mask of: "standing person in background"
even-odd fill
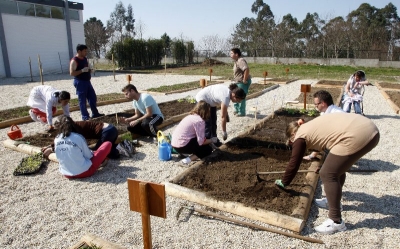
[[[361,105],[360,107],[360,102],[363,101],[362,88],[365,85],[370,85],[370,84],[366,78],[365,72],[361,70],[357,70],[352,76],[351,75],[345,87],[345,92],[343,102],[342,100],[343,105],[343,109],[344,111],[349,113],[351,110],[352,103],[354,106],[354,112],[358,114],[362,114]]]
[[[28,99],[27,106],[33,108],[28,111],[32,119],[37,122],[41,122],[43,124],[48,124],[48,130],[51,131],[54,129],[53,122],[53,116],[57,110],[57,106],[61,106],[63,110],[64,115],[69,116],[69,108],[70,94],[69,92],[57,90],[51,86],[43,85],[34,87],[31,91]]]
[[[245,59],[241,57],[241,52],[239,48],[232,48],[230,53],[230,57],[234,60],[234,68],[233,66],[234,77],[233,81],[247,94],[250,86],[252,82],[251,81],[250,71],[247,63]],[[245,116],[246,114],[246,99],[243,99],[241,102],[233,104],[235,109],[234,114],[237,116]]]
[[[157,137],[157,133],[158,131],[157,126],[163,122],[164,118],[158,105],[152,96],[146,93],[139,93],[136,87],[132,84],[127,84],[122,90],[124,93],[126,98],[133,101],[133,107],[135,110],[135,115],[129,118],[123,118],[120,120],[128,124],[127,130],[134,134],[138,134],[144,136]]]
[[[78,44],[76,48],[77,54],[71,59],[70,64],[70,75],[74,77],[74,81],[73,83],[76,90],[76,94],[78,95],[79,105],[83,121],[91,119],[89,118],[96,118],[105,115],[99,113],[97,107],[97,97],[94,89],[91,83],[91,74],[86,56],[87,54],[87,46],[82,44]],[[86,99],[89,103],[89,105],[92,112],[92,116],[90,117],[87,110]]]
[[[212,150],[210,144],[217,141],[216,137],[209,139],[205,139],[205,120],[208,120],[210,116],[210,105],[204,101],[199,101],[196,105],[191,111],[190,114],[183,119],[182,120],[175,129],[172,138],[171,144],[174,149],[179,153],[184,154],[191,154],[190,156],[181,160],[182,165],[189,165],[191,162],[200,158],[201,159],[211,154]]]
[[[235,103],[240,102],[246,98],[246,94],[243,89],[239,88],[236,84],[232,84],[228,87],[224,85],[220,84],[218,85],[214,85],[208,86],[199,91],[196,96],[196,101],[199,102],[203,100],[210,105],[210,119],[206,121],[205,134],[206,138],[209,139],[213,137],[217,137],[217,106],[220,105],[221,109],[221,125],[223,141],[227,139],[228,135],[226,131],[226,126],[228,114],[227,109],[231,100]],[[218,147],[222,144],[219,140],[214,144]]]
[[[292,153],[287,167],[282,179],[276,179],[275,184],[281,188],[285,188],[293,181],[300,166],[306,149],[310,149],[319,151],[330,150],[319,172],[324,188],[326,194],[326,198],[319,199],[316,203],[318,207],[329,210],[329,218],[320,225],[314,228],[316,231],[324,234],[331,234],[337,232],[344,231],[347,229],[341,215],[341,206],[342,190],[346,177],[346,171],[351,168],[356,161],[369,152],[377,145],[380,139],[380,134],[378,129],[372,121],[364,116],[352,113],[334,113],[316,118],[306,123],[302,120],[292,122],[287,126],[286,135],[288,142],[292,147]]]

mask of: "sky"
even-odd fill
[[[159,39],[165,32],[171,38],[182,38],[196,42],[200,42],[203,37],[217,35],[222,38],[229,38],[234,31],[235,27],[244,17],[256,17],[251,11],[251,6],[256,0],[157,0],[122,0],[123,5],[127,8],[128,4],[132,5],[136,27],[140,22],[143,29],[143,39],[152,38]],[[334,17],[341,16],[345,17],[352,11],[357,9],[361,4],[366,2],[377,8],[383,8],[390,2],[396,6],[398,15],[400,15],[400,0],[370,0],[366,1],[356,0],[264,0],[264,3],[268,4],[277,21],[281,20],[284,15],[290,14],[300,22],[304,19],[307,14],[316,12],[321,19],[329,20]],[[84,22],[91,17],[95,17],[101,20],[105,26],[110,17],[110,14],[115,10],[115,6],[120,0],[108,0],[104,1],[96,0],[81,0],[84,6],[83,17]]]

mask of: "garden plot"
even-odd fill
[[[317,82],[315,86],[317,87],[326,88],[342,88],[346,82],[346,81],[329,80],[321,80]]]
[[[307,218],[317,183],[318,177],[315,173],[298,173],[290,186],[286,190],[282,190],[275,186],[274,181],[284,174],[259,175],[263,180],[257,178],[256,172],[285,171],[291,152],[283,142],[283,137],[279,134],[284,134],[284,130],[288,122],[302,118],[309,120],[313,118],[299,113],[293,115],[281,111],[264,119],[254,127],[245,132],[225,145],[221,149],[203,162],[199,162],[166,184],[166,190],[167,194],[218,209],[287,229],[297,232],[301,231]],[[320,161],[302,162],[300,169],[314,169],[319,166]],[[268,134],[270,129],[275,131]]]
[[[396,114],[400,114],[400,84],[395,84],[382,82],[380,83],[376,83],[377,88],[379,89],[383,97],[384,97]]]

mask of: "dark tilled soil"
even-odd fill
[[[302,192],[303,187],[306,186],[305,173],[299,173],[285,191],[275,186],[274,181],[282,177],[283,174],[260,175],[261,183],[257,179],[256,172],[284,171],[288,163],[291,151],[287,150],[273,149],[268,149],[264,147],[258,147],[242,149],[234,145],[229,145],[227,149],[222,150],[218,152],[217,159],[211,162],[207,162],[197,169],[190,172],[180,184],[185,187],[206,193],[216,199],[226,201],[233,201],[241,203],[247,206],[273,211],[283,214],[290,215],[298,204],[298,199]],[[311,162],[304,162],[299,169],[306,169],[310,166]]]
[[[341,86],[343,86],[346,82],[347,81],[343,81],[327,80],[322,80],[318,81],[316,85],[318,86],[318,84],[323,85]]]
[[[392,101],[399,107],[400,107],[400,91],[385,91],[389,96]]]
[[[379,85],[383,88],[398,89],[400,89],[400,84],[390,83],[386,83],[382,82],[384,83],[379,83]]]
[[[334,104],[336,105],[339,103],[336,103],[336,102],[339,97],[341,93],[341,88],[329,88],[315,87],[311,87],[311,92],[307,93],[307,101],[306,103],[311,105],[314,106],[314,99],[313,97],[314,93],[320,90],[325,90],[329,92],[332,96]],[[297,99],[300,103],[304,103],[304,93],[301,93]]]
[[[272,86],[276,84],[274,84],[268,83],[264,85],[262,84],[251,84],[247,95],[253,94],[254,93],[259,92]]]

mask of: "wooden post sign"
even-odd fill
[[[211,67],[209,70],[210,80],[211,83],[211,78],[213,71],[213,69]]]
[[[289,68],[287,68],[285,69],[287,78],[288,78]]]
[[[200,87],[203,88],[206,86],[206,80],[205,79],[201,79],[200,82]]]
[[[129,85],[132,80],[132,75],[126,75],[126,78],[128,82]]]
[[[142,215],[142,224],[144,247],[146,249],[151,249],[152,247],[151,234],[150,215],[166,218],[166,216],[165,185],[147,182],[131,179],[128,178],[128,189],[130,208],[131,211],[140,212]]]
[[[309,92],[311,92],[311,84],[301,84],[301,92],[304,93],[304,109],[306,109],[306,103],[307,101],[306,100],[308,91]]]
[[[263,74],[264,80],[264,84],[266,84],[266,77],[268,76],[268,72],[266,71],[264,71]]]

